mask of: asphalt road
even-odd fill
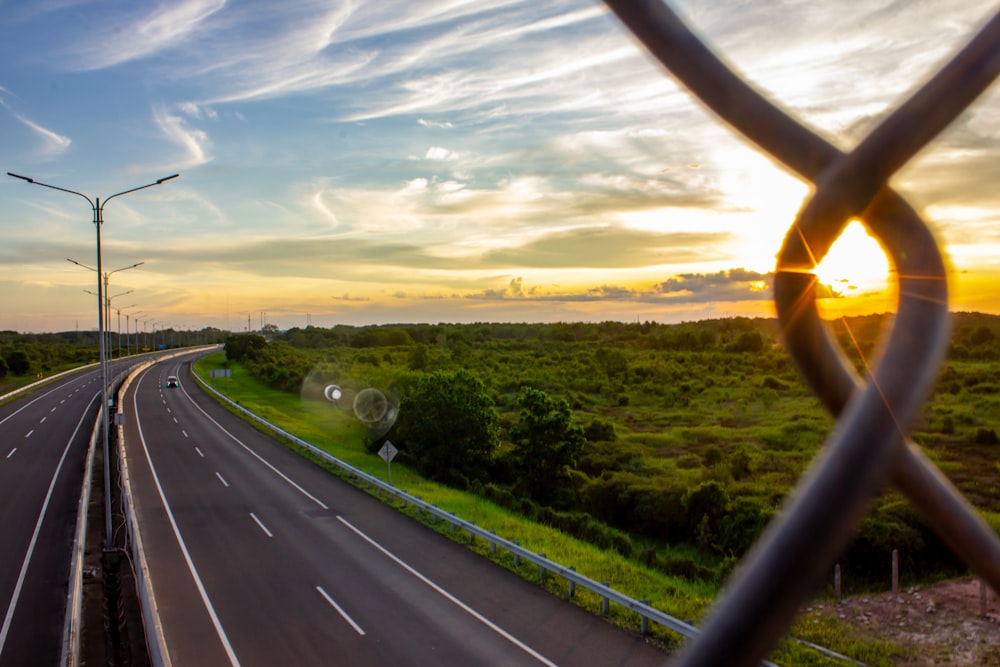
[[[61,650],[71,552],[88,443],[97,414],[100,383],[98,371],[90,371],[59,380],[0,407],[0,590],[0,666],[58,665]]]
[[[665,654],[587,612],[536,587],[392,509],[299,456],[221,408],[196,385],[185,362],[175,360],[155,365],[134,380],[124,402],[127,462],[162,630],[173,665],[417,665],[663,665]],[[165,388],[165,378],[172,373],[182,379],[180,388]]]

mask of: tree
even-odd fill
[[[18,376],[27,374],[30,369],[30,360],[28,355],[23,349],[15,348],[5,353],[4,358],[11,374]]]
[[[559,487],[565,487],[570,478],[570,473],[585,442],[583,429],[573,424],[569,405],[565,399],[553,399],[544,392],[530,387],[523,389],[517,400],[521,410],[518,423],[512,428],[510,434],[515,447],[513,457],[516,470],[520,481],[529,495],[541,502],[550,502]]]
[[[472,480],[486,482],[500,441],[500,416],[483,383],[466,370],[460,369],[454,372],[439,372],[421,376],[412,391],[402,398],[397,427],[397,439],[401,453],[422,473],[440,481],[459,486],[465,486]]]
[[[258,334],[234,334],[227,337],[225,341],[225,351],[227,359],[233,361],[244,361],[250,358],[254,358],[257,352],[267,346],[267,342],[265,338]]]

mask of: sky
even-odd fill
[[[420,322],[685,321],[734,316],[772,316],[771,287],[776,252],[810,188],[762,154],[698,103],[644,52],[603,4],[589,0],[283,0],[33,0],[0,0],[0,168],[84,195],[93,202],[176,173],[180,178],[106,201],[100,238],[111,303],[111,328],[249,329]],[[670,4],[727,61],[777,103],[842,150],[849,150],[968,39],[996,8],[982,0],[876,0],[847,4],[830,0],[676,0]],[[1000,110],[996,85],[897,175],[892,184],[921,212],[947,250],[953,310],[999,312],[1000,260]],[[0,329],[35,332],[96,329],[96,237],[91,206],[84,198],[5,176],[0,181]],[[881,249],[853,222],[818,271],[833,296],[820,301],[825,315],[893,311],[892,279]]]

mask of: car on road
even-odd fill
[[[166,383],[166,387],[171,388],[175,388],[179,386],[179,382],[176,376],[171,375],[167,377]]]

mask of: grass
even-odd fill
[[[670,576],[537,523],[475,495],[428,481],[398,463],[392,467],[393,483],[403,490],[494,533],[564,566],[573,566],[583,575],[610,586],[637,600],[649,600],[650,605],[678,618],[691,621],[701,618],[719,591],[711,584]],[[365,449],[364,432],[356,418],[329,405],[265,387],[237,364],[228,365],[222,352],[203,357],[194,366],[195,373],[221,392],[254,413],[364,472],[386,479],[386,463]],[[802,617],[791,633],[873,665],[891,665],[893,656],[902,655],[901,648],[888,643],[862,641],[847,625],[832,617]],[[538,567],[524,561],[517,567],[511,554],[500,548],[494,556],[489,544],[477,539],[469,548],[562,597],[568,597],[567,581],[551,575],[542,581]],[[838,665],[843,663],[795,642],[785,640],[775,650],[770,659],[785,665]],[[445,536],[468,543],[468,533],[453,531],[446,522],[431,523],[426,515],[418,518],[412,505],[404,509],[398,500],[383,497],[383,501],[425,523]],[[628,631],[639,632],[641,620],[636,613],[611,604],[608,619]],[[649,624],[649,637],[670,652],[678,648],[683,638],[655,624]],[[572,602],[599,614],[602,602],[598,595],[578,587]],[[211,369],[230,368],[233,376],[227,379],[208,379]]]

